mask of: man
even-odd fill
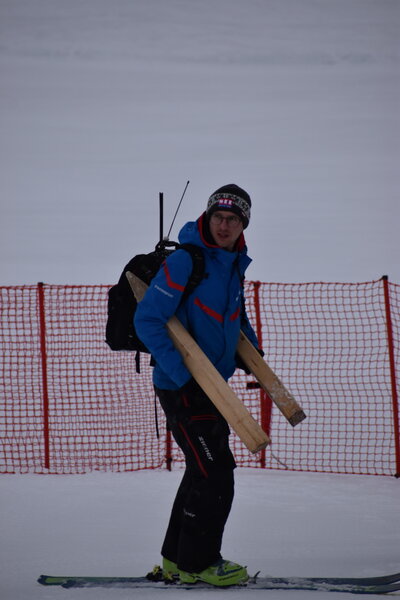
[[[206,210],[197,221],[186,223],[179,235],[179,243],[192,244],[202,247],[205,263],[205,277],[190,295],[182,301],[182,294],[192,271],[192,257],[186,250],[180,249],[169,256],[152,282],[136,312],[135,321],[136,331],[151,353],[156,363],[153,374],[153,383],[173,435],[185,455],[186,469],[176,496],[162,549],[163,575],[178,577],[183,584],[203,581],[219,587],[246,582],[248,578],[246,567],[222,559],[220,552],[224,527],[230,511],[234,493],[234,476],[235,462],[229,447],[229,428],[226,421],[194,380],[169,337],[165,326],[170,317],[175,314],[226,381],[232,376],[237,365],[236,349],[241,328],[257,348],[259,343],[245,313],[242,284],[245,270],[251,261],[247,254],[243,231],[249,224],[251,203],[249,194],[235,184],[229,184],[218,189],[209,198]]]

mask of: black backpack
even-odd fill
[[[150,353],[146,347],[137,335],[134,326],[134,314],[138,305],[125,274],[128,271],[132,272],[148,285],[160,268],[165,259],[173,252],[178,249],[183,249],[190,253],[193,263],[193,269],[182,296],[182,301],[187,298],[204,277],[205,273],[204,255],[200,247],[189,244],[180,244],[169,241],[163,241],[158,243],[154,251],[147,254],[139,254],[132,258],[124,268],[117,284],[111,287],[108,293],[108,316],[106,326],[106,342],[113,351],[136,351],[136,366],[139,373],[139,352]]]

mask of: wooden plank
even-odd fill
[[[181,354],[185,365],[198,383],[245,445],[252,453],[256,453],[266,447],[270,442],[269,438],[249,412],[243,403],[236,395],[195,341],[174,315],[166,325],[169,334],[175,346]],[[139,303],[142,299],[148,286],[132,273],[127,271],[126,276]]]
[[[287,389],[254,347],[245,334],[241,330],[237,350],[240,356],[248,368],[255,377],[260,385],[267,393],[292,426],[296,425],[305,419],[306,415],[291,393]]]

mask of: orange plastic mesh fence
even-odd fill
[[[272,447],[253,456],[233,434],[231,442],[238,465],[307,471],[395,475],[400,472],[399,419],[398,407],[400,347],[400,286],[382,280],[358,284],[317,283],[289,284],[246,282],[247,310],[253,325],[261,336],[267,362],[297,399],[308,418],[293,429],[274,405],[269,419],[270,401],[254,384],[254,378],[238,370],[230,382],[256,419],[269,429]],[[64,286],[39,284],[35,286],[0,287],[1,307],[1,329],[0,472],[81,473],[93,470],[123,471],[162,467],[167,464],[167,434],[162,410],[157,408],[160,438],[156,435],[154,394],[148,355],[141,355],[141,374],[135,374],[135,353],[111,351],[104,341],[108,286]],[[173,464],[183,463],[180,451],[172,444]]]

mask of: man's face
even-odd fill
[[[236,242],[243,230],[243,224],[240,218],[234,212],[222,210],[224,211],[217,211],[212,214],[210,220],[210,231],[213,238],[218,246],[226,250],[231,251],[233,250]]]

